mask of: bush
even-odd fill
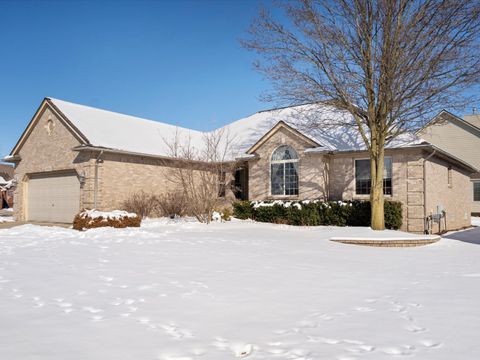
[[[371,209],[369,201],[332,201],[322,202],[317,200],[296,202],[275,200],[275,201],[256,202],[242,201],[233,203],[234,217],[241,219],[253,219],[254,221],[295,225],[312,226],[320,225],[343,226],[370,226]],[[400,202],[390,201],[385,201],[385,226],[389,229],[399,229],[402,224],[402,206]]]
[[[182,190],[176,190],[166,194],[160,195],[157,199],[158,210],[161,215],[166,216],[173,218],[176,216],[185,216],[187,213],[187,203],[186,198]]]
[[[236,218],[244,220],[247,219],[253,219],[253,206],[250,201],[237,201],[233,203],[233,214]]]
[[[392,229],[397,230],[402,226],[403,220],[402,210],[402,206],[401,202],[397,201],[386,201],[385,204],[385,225],[388,229]]]
[[[141,217],[136,214],[123,211],[102,212],[93,210],[85,210],[75,216],[73,223],[73,229],[82,230],[91,228],[106,227],[122,228],[131,227],[139,227],[141,223]]]
[[[158,210],[158,204],[159,200],[156,196],[152,194],[148,194],[143,191],[132,194],[127,200],[126,199],[120,207],[128,212],[134,213],[143,218],[148,217]]]

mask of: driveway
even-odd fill
[[[476,227],[470,230],[460,231],[443,237],[446,238],[453,239],[461,241],[470,243],[479,244],[480,246],[480,227]]]

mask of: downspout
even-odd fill
[[[103,154],[103,150],[101,150],[95,161],[94,176],[94,209],[97,209],[97,202],[98,184],[98,166],[100,162],[100,159]]]
[[[424,200],[423,198],[424,204],[423,203],[424,209],[424,232],[428,230],[426,221],[427,217],[427,194],[426,167],[426,163],[429,159],[435,155],[437,149],[433,149],[433,152],[424,159],[423,164],[423,190]]]

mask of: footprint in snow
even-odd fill
[[[407,305],[411,307],[418,308],[422,307],[422,305],[418,303],[408,303]]]
[[[308,336],[308,341],[313,342],[318,342],[330,345],[335,345],[340,343],[342,341],[338,339],[319,337]]]
[[[386,354],[390,355],[403,356],[411,355],[415,349],[416,348],[410,345],[403,345],[405,346],[397,347],[390,347],[382,348],[381,351]]]
[[[240,358],[249,356],[253,351],[254,350],[254,346],[252,344],[238,343],[237,344],[233,344],[230,348],[233,352],[235,356]]]
[[[443,343],[441,342],[430,340],[421,340],[420,343],[424,346],[428,348],[434,349],[435,348],[439,348],[443,346]]]
[[[94,314],[96,313],[103,312],[103,310],[101,309],[96,308],[87,306],[88,307],[83,307],[82,309],[89,312]]]
[[[358,346],[347,348],[345,349],[348,351],[354,353],[364,353],[371,352],[375,350],[375,348],[374,346],[366,345],[358,345]]]
[[[354,311],[355,310],[359,312],[371,312],[376,310],[375,308],[367,307],[354,307]]]
[[[405,327],[406,329],[407,330],[414,333],[422,333],[427,331],[427,329],[423,327],[413,324],[409,325],[408,325]]]

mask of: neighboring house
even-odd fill
[[[463,119],[456,116],[447,111],[443,110],[436,116],[422,129],[417,133],[421,138],[470,164],[479,171],[480,171],[480,115],[466,115]],[[480,215],[480,172],[477,172],[471,175],[471,183],[469,187],[472,204],[472,214],[476,215]]]
[[[14,168],[12,165],[8,164],[0,164],[0,177],[7,181],[13,178],[14,172]]]
[[[12,181],[14,173],[14,167],[9,164],[0,164],[0,209],[13,206],[13,202],[14,188],[15,183],[16,182]]]
[[[175,191],[175,186],[168,179],[168,171],[180,163],[169,154],[168,141],[178,137],[200,148],[205,134],[201,132],[54,99],[45,98],[12,151],[5,159],[14,163],[17,181],[15,215],[18,220],[71,222],[73,215],[82,208],[95,208],[106,210],[117,208],[133,193],[139,190],[154,193]],[[225,126],[221,131],[231,137],[232,151],[229,160],[238,162],[238,169],[232,177],[237,198],[254,200],[269,199],[284,199],[295,200],[312,199],[333,200],[368,199],[370,187],[368,154],[353,127],[330,124],[351,119],[347,113],[319,105],[306,105],[259,112]],[[384,183],[386,199],[402,201],[404,210],[404,230],[423,233],[427,217],[445,209],[448,230],[470,226],[470,194],[467,188],[470,183],[470,174],[475,170],[472,166],[415,136],[404,135],[389,143],[386,150]],[[313,126],[312,119],[321,124],[326,126]]]

